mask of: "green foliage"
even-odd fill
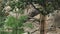
[[[12,34],[16,34],[17,31],[17,34],[21,34],[25,32],[24,31],[23,29],[18,29],[20,30],[13,29],[13,30]]]
[[[19,10],[20,15],[21,14],[24,14],[24,9],[23,11],[21,7]]]
[[[23,31],[25,30],[21,29],[17,31],[17,34],[21,34],[25,32]]]
[[[32,29],[34,27],[32,23],[28,23],[23,26],[28,27]]]
[[[16,21],[15,23],[16,19],[12,16],[8,16],[8,18],[7,18],[5,23],[7,26],[14,27],[16,26]]]
[[[19,22],[21,22],[17,24],[20,25],[19,28],[22,24],[23,23],[29,18],[27,16],[23,15],[21,17],[20,15]]]
[[[0,22],[0,28],[2,28],[4,24],[4,22]]]
[[[11,0],[10,5],[12,8],[13,9],[14,9],[16,5],[20,10],[20,8],[24,8],[24,7],[26,3],[23,2],[18,0],[18,2],[12,1]]]
[[[0,17],[4,17],[5,16],[5,12],[1,11],[0,12]]]
[[[5,22],[5,25],[13,28],[13,33],[16,34],[16,32],[19,34],[21,34],[25,31],[20,27],[22,27],[24,22],[25,22],[25,19],[26,21],[28,17],[24,15],[22,17],[21,15],[19,19],[17,19],[12,16],[8,16],[8,17]],[[19,30],[17,29],[20,28]]]
[[[22,14],[24,13],[25,6],[26,8],[26,3],[22,1],[24,0],[20,0],[16,1],[12,0],[12,2],[11,0],[9,4],[12,9],[12,12],[15,8],[16,11],[16,6],[19,10],[15,12]]]
[[[52,12],[54,9],[53,4],[51,2],[47,2],[49,3],[46,3],[46,9],[48,12]]]
[[[24,15],[25,16],[21,16],[19,17],[21,18],[17,19],[12,16],[8,16],[8,17],[5,22],[6,25],[12,27],[19,27],[23,26],[23,24],[27,19],[28,17]]]
[[[0,27],[3,27],[6,16],[5,17],[5,12],[0,11]]]
[[[21,15],[19,19],[22,23],[23,22],[28,19],[28,16],[24,15]]]
[[[41,14],[44,15],[48,15],[49,13],[53,13],[54,12],[54,8],[52,3],[50,2],[46,3],[46,6],[45,7],[41,6],[39,9]]]

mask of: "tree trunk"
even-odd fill
[[[42,16],[41,21],[41,25],[40,34],[46,34],[46,16],[44,16],[40,15]]]

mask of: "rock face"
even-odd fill
[[[56,23],[56,27],[60,27],[60,12],[59,12],[55,15],[55,19],[54,22]]]
[[[60,28],[60,10],[57,10],[53,14],[51,14],[51,17],[54,17],[52,18],[53,20],[50,21],[51,23],[48,24],[50,27],[49,27],[51,31],[47,32],[47,34],[60,34],[60,29],[59,28]],[[50,18],[51,19],[51,18]],[[52,25],[51,24],[52,24]],[[51,26],[50,25],[51,25]],[[51,29],[52,29],[52,30]],[[55,29],[55,30],[54,29]],[[53,31],[54,30],[54,31]]]
[[[49,32],[46,34],[58,34],[54,32],[53,32]]]

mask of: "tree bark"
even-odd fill
[[[41,25],[40,34],[46,34],[46,16],[42,16],[41,23],[41,24],[40,27]]]

